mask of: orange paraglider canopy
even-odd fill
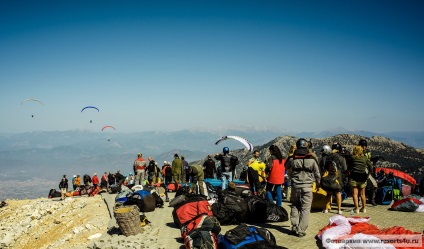
[[[401,178],[406,181],[410,182],[411,184],[416,185],[416,180],[410,175],[406,173],[399,170],[394,169],[390,168],[386,168],[378,167],[377,169],[376,167],[376,172],[380,172],[382,170],[386,173],[384,174],[389,174],[391,171],[395,177]]]

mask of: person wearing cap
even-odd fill
[[[199,165],[192,165],[187,167],[186,173],[188,176],[192,178],[192,184],[190,188],[189,193],[196,193],[197,188],[197,184],[199,188],[199,193],[200,195],[204,195],[204,185],[203,187],[204,181],[204,173],[202,167]]]
[[[99,184],[99,179],[97,175],[97,173],[94,173],[93,177],[92,178],[92,182],[94,187],[97,187]]]
[[[136,160],[134,161],[133,168],[134,172],[136,175],[136,177],[135,184],[142,185],[143,185],[144,179],[145,179],[145,175],[146,165],[147,165],[146,160],[142,157],[142,153],[139,153]]]
[[[73,186],[73,190],[75,191],[77,186],[75,183],[76,177],[76,175],[73,175],[72,182]]]
[[[174,159],[172,162],[172,171],[173,179],[176,185],[176,188],[178,185],[180,183],[185,183],[185,179],[182,178],[183,174],[183,166],[182,161],[179,157],[178,154],[174,154]]]

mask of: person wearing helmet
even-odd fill
[[[327,157],[332,151],[331,147],[329,145],[325,144],[322,148],[320,152],[321,152],[321,159],[319,160],[319,164],[320,174],[323,175],[325,171],[325,166],[324,168],[326,161]]]
[[[313,194],[312,189],[313,183],[316,182],[318,189],[320,184],[320,174],[317,161],[309,150],[307,141],[303,138],[299,138],[296,143],[296,149],[291,157],[289,157],[286,164],[287,169],[292,170],[291,181],[291,212],[290,216],[293,234],[299,237],[304,237],[309,223],[309,216],[311,208]]]
[[[76,183],[75,185],[76,175],[73,175],[72,182],[73,186],[73,190],[75,191],[77,187]]]
[[[214,158],[219,161],[220,161],[221,170],[222,186],[222,190],[226,190],[227,181],[229,182],[233,181],[233,177],[235,176],[235,168],[238,163],[239,165],[239,161],[237,157],[229,153],[230,151],[228,147],[224,147],[223,150],[223,154],[219,154],[217,153]]]

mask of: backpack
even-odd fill
[[[218,235],[219,234],[221,230],[221,226],[219,221],[218,221],[216,217],[210,216],[205,214],[198,217],[190,221],[186,224],[181,227],[180,229],[182,238],[184,239],[187,235],[191,233],[192,231],[197,230],[209,231],[216,235]]]
[[[225,225],[238,224],[235,213],[230,209],[220,202],[216,202],[212,204],[212,210],[213,216],[217,218],[221,225]]]
[[[247,249],[272,248],[279,249],[283,248],[276,245],[276,240],[274,236],[268,229],[254,226],[249,226],[245,224],[240,224],[240,225],[226,232],[225,235],[220,235],[222,249]]]
[[[326,169],[321,179],[321,188],[322,188],[327,191],[334,192],[340,192],[342,189],[342,184],[340,181],[340,175],[339,177],[340,172],[337,165],[335,161],[331,161],[327,160],[325,163],[326,167],[325,166]]]
[[[210,231],[207,231],[196,229],[191,233],[189,234],[184,238],[184,242],[185,248],[190,249],[218,249],[218,247],[217,238],[215,234]]]
[[[209,203],[205,198],[201,196],[196,196],[198,197],[188,199],[187,201],[178,205],[174,207],[172,214],[175,225],[179,228],[196,218],[204,214],[211,216],[213,216],[211,205]]]
[[[386,205],[390,205],[393,200],[393,188],[390,186],[384,186],[379,188],[378,187],[376,195],[375,200],[377,204]]]

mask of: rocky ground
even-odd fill
[[[98,239],[102,234],[106,232],[110,218],[108,210],[101,196],[98,195],[93,197],[79,197],[67,198],[64,200],[42,198],[31,200],[6,200],[7,206],[0,208],[0,248],[87,248],[87,244],[92,240]]]

